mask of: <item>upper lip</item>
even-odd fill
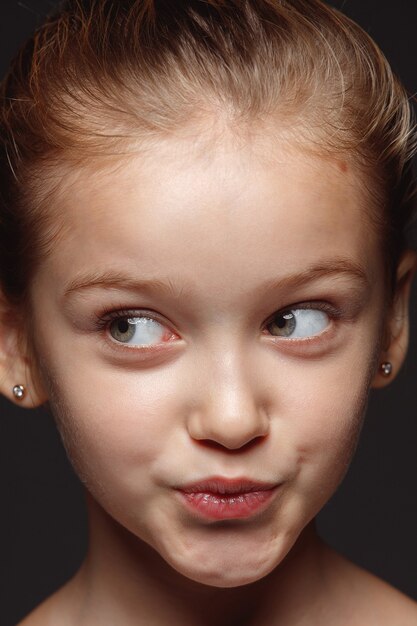
[[[245,478],[210,477],[179,487],[180,491],[191,494],[192,493],[234,494],[239,494],[269,490],[277,486],[277,483],[260,482]]]

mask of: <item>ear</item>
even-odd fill
[[[412,280],[417,267],[417,255],[413,251],[409,250],[405,252],[400,261],[397,272],[395,291],[392,303],[387,312],[387,320],[384,335],[385,339],[382,346],[378,369],[375,375],[372,385],[373,388],[381,388],[387,386],[397,375],[405,359],[408,347],[409,339],[409,303]],[[392,367],[391,373],[387,375],[383,373],[381,366],[384,363],[390,363]]]
[[[8,305],[0,291],[0,393],[19,406],[26,408],[34,408],[43,404],[47,401],[47,396],[36,372],[35,361],[30,352],[23,328],[23,324],[18,321],[20,316]],[[22,385],[24,389],[23,397],[19,399],[12,390],[17,385]]]

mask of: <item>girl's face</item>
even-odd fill
[[[384,298],[384,273],[378,242],[366,214],[361,182],[348,163],[317,157],[262,133],[240,142],[226,132],[221,140],[192,136],[162,141],[103,173],[81,172],[59,206],[64,231],[54,250],[38,271],[33,287],[34,335],[49,398],[71,458],[82,480],[105,511],[139,539],[152,546],[176,571],[198,582],[216,586],[237,586],[260,579],[281,562],[301,532],[335,490],[345,472],[354,448],[378,354]]]

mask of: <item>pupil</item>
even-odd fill
[[[288,321],[289,321],[293,319],[293,315],[290,313],[286,313],[288,314],[284,314],[277,316],[275,323],[278,328],[282,329],[287,325]]]
[[[120,333],[123,334],[127,333],[129,329],[129,325],[127,321],[128,320],[120,320],[118,323],[118,328]]]
[[[276,325],[281,329],[285,327],[286,321],[283,316],[279,316],[276,321]]]

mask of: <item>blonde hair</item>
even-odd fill
[[[360,27],[319,0],[86,0],[68,0],[58,14],[47,21],[22,48],[2,84],[0,112],[1,145],[0,156],[0,279],[4,292],[11,302],[22,302],[37,264],[50,248],[54,232],[48,219],[51,189],[47,183],[47,169],[63,161],[92,161],[97,155],[115,154],[133,138],[171,133],[203,116],[225,114],[236,128],[273,117],[290,122],[305,143],[327,153],[347,153],[365,175],[384,250],[392,273],[404,246],[404,229],[411,216],[413,188],[410,163],[416,147],[412,110],[408,96],[375,43]]]

